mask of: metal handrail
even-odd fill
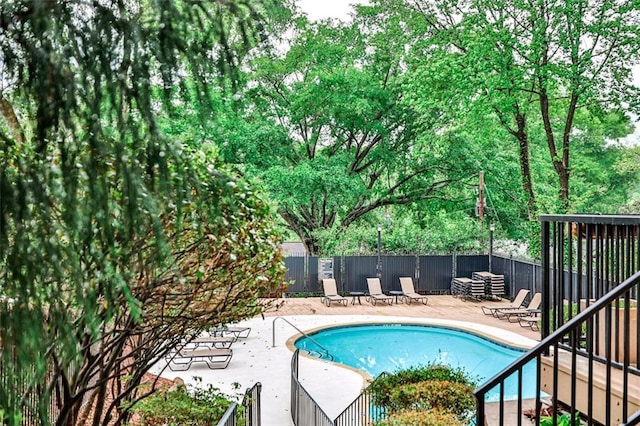
[[[275,347],[275,336],[276,338],[275,329],[275,324],[276,320],[280,319],[286,322],[296,330],[315,344],[322,349],[330,360],[334,359],[332,355],[329,353],[328,349],[319,343],[305,332],[301,330],[287,319],[281,316],[277,316],[272,322],[272,347]]]
[[[237,426],[237,415],[238,403],[232,403],[225,412],[223,416],[217,424],[216,426]]]
[[[631,289],[640,282],[640,271],[636,273],[581,312],[544,339],[529,351],[522,356],[475,390],[474,393],[478,402],[477,424],[484,424],[484,399],[486,394],[492,389],[500,384],[511,375],[522,370],[525,365],[530,361],[548,353],[551,348],[563,339],[563,337],[578,330],[587,321],[594,317],[600,312],[610,307],[612,303]]]
[[[257,382],[254,386],[246,390],[242,401],[242,405],[245,410],[245,422],[246,426],[261,426],[261,392],[262,386],[261,382]]]

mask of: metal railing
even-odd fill
[[[247,389],[242,402],[245,412],[246,426],[261,426],[261,394],[262,386],[260,382],[258,382],[252,387]]]
[[[245,426],[261,426],[260,405],[261,383],[257,382],[253,387],[247,389],[246,391],[241,405],[243,408],[241,417],[239,410],[240,405],[236,403],[232,403],[228,408],[216,426],[236,426],[240,425]]]
[[[551,397],[549,403],[555,414],[563,406],[573,419],[580,416],[590,424],[638,424],[640,417],[636,412],[640,410],[640,372],[637,355],[639,347],[637,325],[640,316],[635,305],[640,289],[640,229],[640,217],[596,216],[542,216],[543,273],[542,278],[542,338],[541,342],[475,391],[478,407],[476,423],[483,424],[490,418],[487,424],[522,425],[522,409],[532,409],[538,425],[545,394]],[[537,363],[535,389],[524,389],[523,368],[534,359]],[[506,379],[517,380],[516,401],[506,404],[504,391]],[[487,393],[497,387],[499,391],[498,401],[492,402],[486,399]],[[533,391],[535,396],[533,401],[523,401],[523,393]],[[507,405],[513,405],[515,410],[508,411]]]
[[[237,426],[238,424],[237,420],[238,414],[238,404],[233,402],[225,412],[223,416],[217,424],[217,426]]]
[[[291,414],[294,425],[299,426],[334,426],[333,422],[306,390],[298,380],[299,352],[297,348],[292,358],[291,365]]]
[[[272,324],[272,347],[275,347],[275,337],[276,339],[275,324],[276,320],[280,320],[284,321],[312,342],[321,349],[327,359],[332,361],[334,360],[333,356],[329,352],[327,348],[326,348],[306,333],[300,329],[284,317],[278,316],[273,319]]]
[[[386,407],[375,405],[372,394],[372,383],[335,419],[334,424],[337,426],[355,426],[370,425],[385,419],[389,416]],[[383,371],[375,380],[388,374]]]

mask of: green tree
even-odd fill
[[[399,0],[395,2],[374,2],[386,13],[403,14],[408,36],[415,40],[407,45],[415,50],[410,68],[415,79],[410,92],[415,96],[415,102],[427,109],[436,98],[424,93],[439,85],[443,90],[442,98],[455,112],[462,111],[486,119],[491,112],[502,127],[517,141],[522,183],[529,219],[534,219],[538,211],[531,161],[531,140],[542,134],[557,181],[558,212],[572,211],[570,194],[571,158],[572,146],[583,130],[575,119],[581,110],[588,110],[594,117],[602,118],[612,111],[637,111],[638,90],[631,82],[631,66],[638,61],[638,4],[632,1],[621,4],[598,0],[545,1],[533,3],[509,0],[460,2],[447,0]]]
[[[284,274],[271,210],[258,193],[212,159],[213,147],[205,144],[195,149],[160,132],[159,116],[172,117],[181,92],[192,89],[204,118],[210,109],[211,94],[237,85],[240,58],[263,36],[262,17],[270,13],[275,4],[250,0],[210,2],[172,0],[150,1],[13,1],[0,3],[0,272],[0,357],[1,369],[0,402],[3,424],[19,425],[24,414],[44,425],[121,424],[127,420],[131,403],[145,396],[138,386],[145,372],[183,339],[192,337],[207,327],[254,315],[261,310],[260,300],[279,286]]]
[[[253,73],[248,76],[248,88],[243,95],[246,108],[220,125],[223,141],[219,148],[225,160],[236,162],[246,174],[260,179],[278,204],[278,212],[289,228],[299,236],[311,253],[321,253],[320,232],[328,230],[340,233],[358,221],[369,220],[375,224],[372,214],[394,206],[406,206],[416,201],[443,198],[443,189],[457,181],[455,154],[448,143],[438,136],[437,117],[423,118],[419,123],[412,109],[403,104],[404,55],[400,40],[385,36],[383,28],[376,28],[372,17],[363,16],[348,24],[329,21],[312,24],[301,18],[295,21],[286,52],[258,57],[252,64]],[[252,144],[247,143],[247,135],[252,135]]]

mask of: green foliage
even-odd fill
[[[245,173],[261,180],[278,206],[278,211],[288,227],[298,235],[313,255],[327,250],[328,240],[353,226],[371,224],[373,214],[386,208],[445,197],[444,188],[466,180],[469,174],[461,169],[450,144],[438,137],[434,128],[417,126],[417,116],[411,108],[402,104],[404,71],[402,64],[402,48],[390,49],[390,45],[402,40],[386,38],[376,31],[367,31],[363,25],[375,25],[364,18],[363,22],[346,23],[330,22],[310,23],[303,19],[293,21],[288,51],[278,56],[272,54],[260,55],[252,64],[251,83],[242,96],[245,109],[220,121],[220,152],[225,161],[236,163]],[[437,127],[435,119],[429,123]]]
[[[205,118],[217,94],[237,85],[239,59],[264,36],[263,18],[274,4],[271,0],[243,0],[221,3],[174,0],[106,2],[16,0],[0,3],[0,74],[4,75],[0,107],[0,295],[14,302],[0,305],[0,340],[5,350],[0,351],[4,385],[0,389],[0,404],[10,422],[28,411],[44,424],[82,424],[90,410],[95,426],[121,422],[143,376],[181,338],[210,326],[254,315],[262,309],[258,301],[280,285],[284,274],[273,213],[258,191],[218,162],[210,146],[190,143],[175,136],[180,131],[173,114],[188,91]],[[107,389],[118,389],[118,404],[106,404]],[[173,127],[177,130],[169,136],[160,130]]]
[[[423,366],[417,366],[399,370],[393,373],[379,376],[372,382],[370,388],[373,400],[376,405],[391,407],[391,399],[394,389],[405,385],[418,383],[432,380],[437,381],[446,381],[463,385],[470,388],[476,385],[476,379],[472,377],[461,368],[452,368],[448,366],[433,364]]]
[[[182,385],[170,390],[166,389],[155,392],[152,396],[144,399],[133,407],[133,413],[139,417],[141,426],[179,426],[183,425],[208,426],[217,424],[232,403],[232,398],[224,394],[217,388],[210,384],[205,388],[195,386],[188,388]],[[239,419],[242,418],[242,406],[238,406]]]
[[[452,414],[456,416],[460,424],[467,424],[474,412],[476,406],[476,402],[473,392],[473,388],[468,385],[444,380],[429,379],[430,380],[402,385],[393,389],[389,399],[389,408],[393,411],[416,410],[427,410],[431,409]]]
[[[561,415],[555,419],[557,426],[581,426],[580,416],[580,412],[575,412],[575,417],[573,421],[570,413],[565,413]],[[540,420],[540,426],[554,426],[554,418],[549,416],[543,416]]]
[[[449,412],[432,409],[428,410],[409,410],[396,413],[391,413],[387,419],[376,423],[376,426],[460,426],[460,421],[456,416]]]

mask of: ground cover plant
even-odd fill
[[[208,426],[217,424],[236,398],[225,394],[211,384],[203,386],[201,380],[196,380],[195,385],[174,385],[169,388],[160,389],[151,396],[137,403],[133,408],[134,416],[140,420],[134,423],[140,426],[179,426],[183,425],[200,426]],[[239,404],[236,420],[243,425],[243,407]]]

